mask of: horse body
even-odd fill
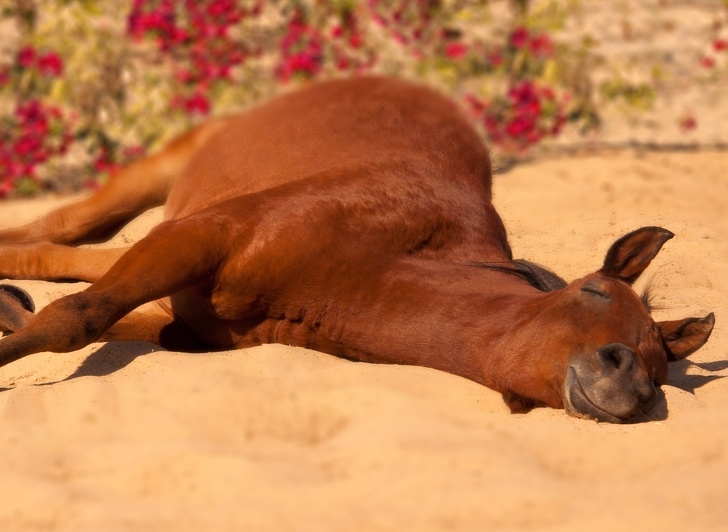
[[[469,123],[449,100],[428,89],[405,82],[379,78],[331,81],[283,96],[244,114],[209,121],[171,144],[167,149],[120,172],[96,195],[27,226],[0,231],[0,275],[13,278],[78,278],[94,282],[86,291],[61,299],[34,315],[27,296],[10,287],[0,291],[0,329],[16,332],[0,342],[0,362],[6,363],[36,351],[71,351],[96,340],[145,339],[173,349],[219,349],[275,342],[307,347],[361,361],[424,365],[469,378],[501,392],[513,412],[545,405],[605,421],[624,421],[651,409],[656,384],[666,382],[668,360],[685,357],[706,342],[715,321],[709,316],[656,324],[641,300],[629,287],[673,234],[661,228],[643,228],[623,237],[610,248],[601,271],[568,284],[538,266],[513,259],[503,224],[491,202],[491,172],[487,151]],[[65,246],[110,232],[123,219],[165,202],[165,221],[129,250],[90,250]]]
[[[314,348],[350,357],[414,363],[416,356],[392,353],[399,342],[411,351],[424,331],[407,335],[405,325],[393,326],[398,314],[381,324],[381,310],[364,319],[346,314],[345,309],[376,308],[381,301],[400,300],[398,312],[410,317],[426,306],[420,299],[437,287],[452,285],[459,276],[474,274],[471,267],[461,265],[445,273],[440,266],[430,273],[429,287],[410,290],[408,296],[397,298],[392,287],[372,296],[373,289],[386,285],[385,276],[398,277],[388,284],[401,284],[418,266],[418,259],[428,265],[435,257],[446,256],[454,265],[467,259],[504,262],[511,258],[502,223],[490,202],[490,171],[488,155],[476,133],[448,100],[427,89],[406,83],[374,78],[356,82],[333,82],[277,99],[249,113],[230,118],[225,126],[196,157],[175,182],[165,207],[165,219],[185,218],[214,204],[213,217],[228,213],[224,226],[231,240],[242,243],[249,235],[248,219],[264,233],[254,252],[239,245],[240,257],[231,257],[218,274],[216,294],[209,300],[204,293],[187,291],[172,297],[175,315],[207,343],[219,347],[237,347],[275,341]],[[344,335],[360,320],[362,329],[396,330],[384,344],[371,347],[374,338],[359,342]],[[419,351],[436,354],[448,342],[444,338]],[[199,308],[208,308],[209,320],[199,321]],[[432,315],[421,322],[441,322],[440,316]],[[483,293],[482,287],[468,286],[472,293]],[[374,336],[363,330],[351,335]],[[294,196],[297,203],[278,200]],[[433,356],[433,365],[444,357]]]

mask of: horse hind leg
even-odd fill
[[[25,244],[43,242],[66,244],[99,241],[110,235],[127,220],[150,208],[164,203],[168,187],[167,182],[172,178],[158,169],[154,157],[134,163],[118,172],[95,194],[76,203],[64,206],[31,223],[17,227],[0,230],[0,245]]]
[[[31,244],[4,246],[0,247],[0,278],[19,280],[41,280],[48,281],[71,280],[94,282],[103,276],[113,265],[129,248],[113,248],[99,249],[77,248],[45,242]]]
[[[42,242],[43,243],[12,246],[5,246],[0,254],[0,278],[20,280],[75,280],[93,282],[102,277],[127,250],[127,248],[97,249],[76,248]],[[29,294],[22,289],[13,285],[0,284],[0,332],[12,332],[25,326],[35,311],[35,305]]]
[[[0,245],[33,243],[46,241],[58,244],[74,244],[104,240],[128,220],[150,208],[164,204],[176,177],[182,172],[196,152],[203,147],[213,134],[217,133],[225,124],[225,120],[219,119],[201,125],[170,143],[162,151],[131,164],[112,176],[98,192],[80,202],[59,208],[38,220],[19,227],[0,230]]]

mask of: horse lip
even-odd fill
[[[564,384],[564,403],[566,412],[572,416],[582,418],[594,420],[601,422],[607,422],[620,424],[626,421],[601,409],[590,400],[579,382],[576,370],[573,366],[569,366]],[[579,410],[574,406],[572,395],[584,405],[591,412],[586,412]]]

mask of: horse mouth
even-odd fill
[[[580,382],[575,367],[569,366],[564,386],[564,406],[567,413],[575,417],[593,420],[601,422],[618,423],[624,423],[628,418],[619,417],[606,411],[595,404],[584,390]]]

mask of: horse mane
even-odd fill
[[[530,285],[543,292],[548,292],[565,288],[568,284],[565,280],[553,272],[538,264],[522,259],[516,259],[511,261],[497,262],[473,262],[468,264],[472,266],[490,269],[519,276],[525,280]]]

